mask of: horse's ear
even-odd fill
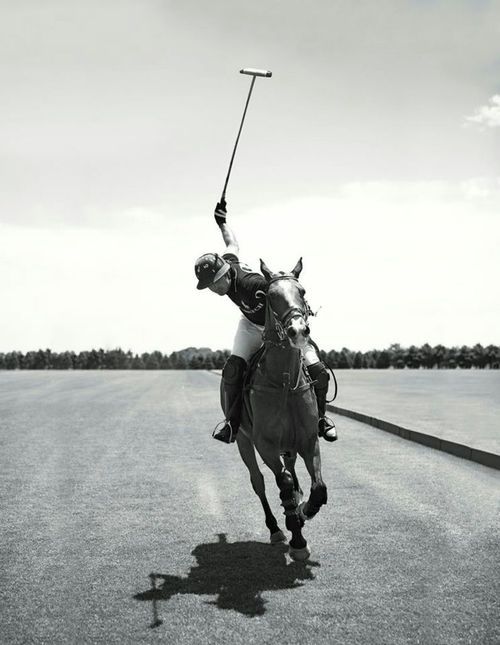
[[[270,270],[262,259],[260,259],[260,268],[261,272],[268,282],[269,281],[270,281],[274,275],[272,271]]]
[[[292,275],[293,274],[297,280],[303,268],[302,261],[302,256],[297,263],[292,271]]]

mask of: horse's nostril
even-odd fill
[[[293,327],[289,327],[287,330],[287,333],[290,338],[294,338],[297,334],[297,332]]]
[[[307,337],[310,333],[310,328],[307,324],[304,331],[304,332]]]

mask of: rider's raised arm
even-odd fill
[[[222,235],[224,241],[226,245],[226,253],[232,253],[238,256],[239,252],[239,246],[235,236],[233,232],[227,224],[221,224],[220,228]]]
[[[220,229],[228,253],[232,253],[238,256],[239,250],[239,245],[233,232],[226,222],[227,213],[226,208],[226,201],[222,201],[217,204],[214,214],[215,219]]]

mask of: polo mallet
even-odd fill
[[[222,193],[220,202],[224,204],[226,191],[235,155],[246,114],[256,77],[272,77],[272,71],[248,68],[240,69],[240,73],[252,76],[250,87],[238,133],[232,154],[229,166]]]

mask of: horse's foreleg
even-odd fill
[[[276,477],[276,481],[280,491],[280,497],[284,508],[286,527],[292,533],[292,537],[289,543],[289,553],[292,558],[298,560],[304,560],[309,557],[310,551],[306,541],[302,534],[302,529],[304,522],[301,517],[299,512],[293,478],[289,471],[284,468],[280,472]]]
[[[263,476],[258,465],[253,444],[241,431],[237,436],[237,443],[240,454],[249,471],[251,482],[253,489],[260,500],[265,514],[265,519],[266,525],[270,532],[270,540],[272,544],[278,544],[286,541],[285,536],[279,527],[276,519],[272,512],[265,493],[265,484]]]
[[[293,481],[297,504],[298,504],[302,501],[303,493],[298,480],[295,469],[295,465],[297,456],[296,454],[292,456],[287,453],[284,457],[284,461],[285,467],[290,473],[292,477]]]
[[[316,435],[309,451],[308,449],[302,456],[311,478],[311,486],[310,495],[307,501],[300,506],[300,510],[301,516],[305,519],[312,519],[317,513],[323,505],[327,503],[327,488],[322,479],[321,468],[321,462],[319,441]]]
[[[289,543],[289,553],[292,558],[298,560],[304,560],[308,558],[310,553],[307,543],[302,534],[302,527],[304,523],[300,515],[298,506],[295,494],[293,478],[290,472],[284,467],[279,455],[279,445],[261,439],[256,444],[257,450],[266,464],[274,474],[280,491],[280,496],[284,510],[286,526],[288,530],[292,533],[292,537]]]

